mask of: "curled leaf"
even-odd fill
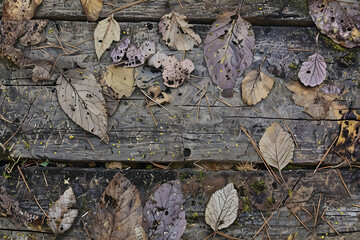
[[[326,63],[324,59],[320,54],[316,53],[312,55],[311,55],[306,62],[303,62],[298,74],[298,76],[300,80],[305,86],[309,86],[313,87],[319,85],[325,80],[326,76],[326,70],[327,68]]]
[[[254,105],[267,97],[274,84],[274,80],[270,77],[261,71],[253,70],[246,75],[242,82],[242,99],[246,104],[250,105]]]
[[[239,206],[239,200],[237,192],[234,188],[233,183],[230,183],[223,188],[213,193],[206,207],[205,214],[205,221],[214,231],[219,230],[226,228],[232,224],[236,219]]]
[[[166,93],[167,92],[163,92],[160,90],[160,86],[152,86],[148,88],[147,93],[156,103],[152,102],[149,102],[149,106],[153,106],[159,104],[168,103],[172,101],[172,100],[171,96]]]
[[[201,45],[201,40],[200,36],[191,29],[192,25],[188,24],[186,20],[186,16],[180,14],[176,12],[172,11],[172,12],[163,16],[160,21],[159,26],[159,31],[162,35],[165,42],[170,48],[174,48],[178,50],[192,50],[194,45]]]
[[[3,10],[2,19],[3,21],[12,20],[17,20],[15,21],[24,20],[30,20],[35,14],[37,8],[42,2],[42,0],[5,0],[3,4]]]
[[[95,50],[98,58],[99,60],[107,48],[108,49],[113,41],[120,41],[120,26],[117,22],[113,17],[113,15],[111,15],[111,16],[99,22],[99,23],[95,29],[94,34],[95,46]]]
[[[236,79],[243,74],[246,69],[251,65],[253,58],[253,51],[255,47],[255,37],[250,23],[243,19],[238,10],[235,12],[226,12],[219,16],[213,24],[206,37],[204,48],[204,55],[208,70],[213,82],[224,90],[221,94],[225,97],[232,97]]]
[[[65,191],[63,195],[61,195],[59,199],[49,207],[47,215],[48,215],[48,224],[51,229],[55,234],[62,234],[70,228],[78,214],[78,209],[71,209],[76,203],[76,199],[73,191],[71,187]]]
[[[125,96],[126,97],[130,97],[134,90],[135,90],[133,72],[134,68],[130,68],[116,67],[112,65],[112,66],[107,67],[106,72],[102,81],[113,91],[109,91],[109,93],[113,95],[114,98],[119,99],[120,99]]]
[[[86,15],[88,21],[96,21],[99,17],[99,15],[102,9],[103,5],[103,0],[81,0],[82,6]]]

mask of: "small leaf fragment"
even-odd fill
[[[82,6],[86,15],[88,21],[96,21],[99,17],[99,15],[102,9],[103,5],[103,0],[81,0]]]
[[[47,215],[48,215],[48,224],[51,229],[55,234],[62,234],[70,228],[78,214],[78,209],[71,209],[76,203],[76,199],[73,191],[71,187],[65,191],[63,195],[61,195],[59,199],[49,207]]]
[[[99,60],[106,49],[108,49],[113,41],[120,41],[120,26],[117,22],[113,17],[113,15],[111,15],[111,16],[99,22],[99,23],[95,29],[94,33],[95,49],[97,56]]]
[[[239,206],[239,200],[237,192],[234,188],[233,183],[230,183],[223,188],[214,192],[209,201],[206,207],[205,214],[205,220],[208,225],[215,231],[223,229],[229,227],[236,219]]]
[[[301,67],[298,73],[298,76],[300,80],[305,86],[309,86],[313,87],[319,85],[325,80],[326,76],[326,70],[327,68],[326,63],[324,59],[320,54],[316,53],[312,55],[311,55],[306,62],[303,62]]]
[[[261,101],[261,100],[266,98],[272,88],[274,84],[274,80],[270,77],[264,73],[256,70],[252,70],[254,71],[249,72],[242,81],[242,99],[246,104],[250,105],[254,105]]]

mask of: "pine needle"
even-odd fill
[[[351,196],[352,196],[344,181],[344,180],[339,169],[338,168],[336,169],[339,176],[346,190],[350,197]]]
[[[134,5],[140,4],[145,2],[148,0],[138,0],[138,1],[131,3],[115,9],[108,13],[107,15],[110,15],[114,13],[122,10],[126,8],[130,7]]]
[[[338,135],[334,140],[331,145],[321,159],[319,163],[313,173],[315,173],[325,158],[328,154],[338,138]]]
[[[150,106],[149,107],[149,102],[147,97],[145,95],[145,98],[147,105],[148,110],[152,117],[154,122],[155,126],[157,126],[157,123],[153,113]]]
[[[293,210],[290,210],[291,212],[295,217],[307,231],[311,232],[309,229],[301,220],[295,213]]]
[[[210,92],[206,90],[202,90],[205,91],[211,95],[213,97],[224,104],[230,107],[232,107],[232,105],[220,99],[214,95]],[[193,83],[189,81],[188,81],[189,83],[200,90],[202,88]]]

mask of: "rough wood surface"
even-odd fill
[[[232,99],[223,99],[234,106],[229,108],[209,95],[212,116],[210,116],[205,97],[201,103],[197,122],[197,103],[199,96],[193,96],[199,91],[188,83],[177,89],[172,89],[171,93],[175,100],[165,107],[171,112],[157,107],[151,108],[158,123],[156,127],[151,116],[145,107],[145,97],[137,90],[130,98],[122,100],[119,109],[109,121],[110,131],[110,145],[101,143],[98,138],[82,130],[66,116],[59,106],[53,81],[34,83],[30,80],[31,69],[14,69],[10,71],[5,62],[0,70],[2,89],[0,96],[2,107],[1,114],[16,124],[12,125],[1,122],[1,131],[4,142],[12,135],[26,116],[20,132],[8,144],[14,144],[12,155],[39,159],[97,161],[117,160],[128,161],[199,161],[203,160],[220,161],[248,161],[259,162],[259,158],[247,138],[240,130],[240,125],[244,126],[257,142],[266,128],[275,120],[282,122],[282,118],[286,119],[297,139],[299,146],[295,153],[293,164],[317,164],[338,133],[337,121],[331,120],[316,121],[303,112],[303,108],[295,105],[291,98],[292,94],[284,85],[296,75],[298,66],[309,57],[309,52],[288,51],[289,48],[316,50],[315,37],[318,32],[316,28],[264,27],[254,27],[256,38],[256,49],[252,69],[256,69],[265,55],[267,59],[261,70],[277,75],[274,88],[267,99],[258,104],[254,108],[244,105],[238,92]],[[354,97],[359,94],[359,64],[360,53],[358,49],[345,50],[333,44],[326,37],[320,36],[319,51],[328,62],[328,83],[342,84],[350,90],[341,102],[357,109],[360,105],[359,99]],[[44,34],[49,42],[57,44],[55,33],[63,43],[74,45],[92,37],[96,23],[68,21],[50,21]],[[82,51],[73,54],[59,57],[57,65],[64,70],[79,67],[87,68],[97,75],[110,63],[109,50],[104,54],[100,63],[96,58],[92,39],[78,46]],[[158,42],[157,48],[175,56],[182,59],[182,53],[171,51],[165,46],[157,32],[157,23],[121,23],[122,35],[129,35],[135,41],[153,40]],[[186,53],[186,57],[194,61],[196,67],[191,82],[201,86],[208,85],[207,90],[218,96],[218,90],[212,84],[203,59],[203,49],[200,47]],[[139,85],[159,84],[163,87],[160,73],[153,73],[149,67],[136,69],[136,75]],[[62,53],[61,49],[48,48],[40,50],[24,50],[27,55],[40,58],[55,58]],[[196,25],[195,29],[203,39],[210,25]],[[340,159],[331,153],[328,158],[329,163],[339,163]],[[34,104],[29,109],[29,103],[36,97]],[[242,76],[236,85],[239,89]],[[279,110],[281,117],[273,108]],[[90,141],[95,150],[90,147]]]
[[[121,171],[139,190],[143,206],[155,188],[166,181],[178,178],[182,181],[182,188],[186,201],[184,205],[188,224],[182,239],[190,240],[200,240],[211,234],[211,228],[204,222],[204,210],[212,193],[221,188],[228,182],[233,182],[241,200],[237,221],[222,232],[234,237],[245,239],[251,239],[264,222],[262,215],[267,219],[277,204],[284,199],[280,209],[269,222],[268,231],[272,239],[284,239],[297,232],[297,239],[308,239],[313,235],[313,239],[358,239],[360,231],[358,215],[360,208],[351,205],[358,205],[360,200],[359,190],[360,176],[359,171],[341,170],[342,175],[352,196],[348,196],[336,170],[319,171],[315,174],[311,171],[298,170],[294,171],[283,171],[284,177],[287,181],[292,193],[289,198],[288,194],[289,190],[274,182],[267,172],[261,171],[247,173],[231,171],[207,172],[185,169],[177,171],[149,170],[125,170]],[[45,212],[51,203],[57,200],[62,193],[71,185],[76,195],[80,217],[89,211],[96,211],[96,204],[102,192],[117,171],[97,168],[92,169],[78,168],[34,167],[21,169],[31,190],[30,194],[17,170],[12,172],[12,178],[6,179],[0,176],[0,182],[10,195],[19,201],[22,209],[39,216],[43,215],[33,198],[34,195]],[[47,227],[43,227],[41,232],[37,231],[30,231],[25,228],[16,229],[14,225],[2,218],[0,225],[1,238],[5,237],[15,239],[53,239],[53,235]],[[88,239],[79,216],[71,229],[57,239]],[[305,222],[309,216],[300,206],[304,208],[314,216],[314,203],[317,209],[318,199],[321,193],[322,199],[319,209],[318,221],[314,233],[306,231],[292,214],[290,209],[312,230],[314,219]],[[320,218],[325,209],[324,218],[328,220],[341,235],[339,238],[331,228]],[[90,226],[89,213],[83,217],[86,226]],[[308,192],[303,192],[304,188],[313,190]],[[255,239],[261,239],[262,233]],[[224,239],[218,235],[216,239]],[[273,198],[273,203],[268,199]],[[269,205],[265,204],[267,200]]]

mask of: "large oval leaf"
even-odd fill
[[[120,41],[120,26],[117,22],[113,17],[113,15],[111,15],[111,16],[99,22],[99,23],[95,29],[94,33],[94,37],[95,49],[98,59],[100,59],[105,50],[108,49],[113,41]]]
[[[214,23],[208,33],[205,40],[204,51],[205,59],[209,73],[214,83],[223,89],[222,95],[225,97],[232,97],[236,79],[243,74],[246,69],[251,65],[253,58],[253,51],[255,47],[255,36],[250,23],[241,18],[239,11],[234,12],[227,12],[219,16]]]
[[[254,105],[267,97],[274,84],[274,80],[270,77],[264,73],[256,70],[252,70],[254,71],[249,72],[243,80],[242,83],[242,99],[246,104],[250,105]]]
[[[348,1],[340,0],[308,0],[309,12],[313,20],[320,31],[330,37],[334,41],[346,47],[351,48],[356,46],[360,46],[360,2],[357,0]]]
[[[57,81],[57,96],[61,107],[64,111],[74,122],[87,131],[98,136],[106,142],[108,142],[107,127],[107,116],[104,98],[102,94],[100,85],[96,80],[94,75],[90,71],[81,69],[71,69],[61,74]]]
[[[305,86],[309,86],[313,87],[319,85],[325,80],[326,76],[326,70],[327,68],[326,63],[324,59],[320,54],[316,53],[308,57],[307,61],[302,63],[301,69],[299,71],[298,76],[300,80]]]

